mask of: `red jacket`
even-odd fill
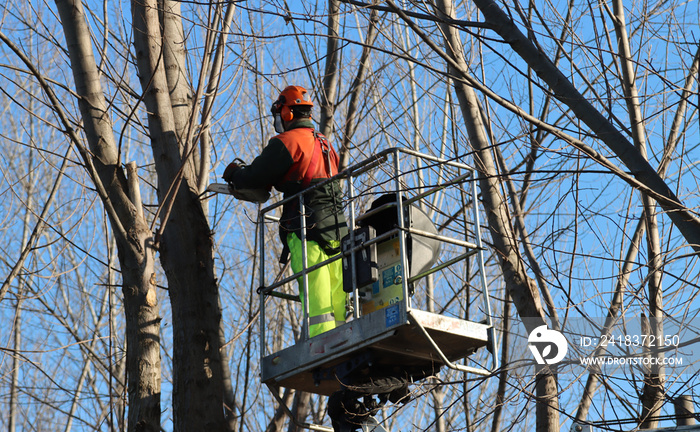
[[[239,188],[274,188],[284,193],[285,198],[293,195],[336,174],[338,169],[338,155],[323,135],[314,132],[311,120],[302,119],[294,123],[290,129],[272,138],[259,156],[254,159],[252,163],[234,172],[232,182]],[[331,241],[339,241],[347,231],[343,208],[343,198],[338,181],[333,181],[323,186],[315,188],[304,195],[307,233],[308,238],[317,242],[323,247],[329,250]],[[280,236],[285,242],[287,233],[294,232],[300,235],[300,213],[297,199],[284,205],[280,225]]]

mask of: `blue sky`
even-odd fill
[[[107,360],[111,340],[113,351],[122,348],[120,336],[110,339],[104,312],[109,239],[102,208],[81,167],[70,164],[58,200],[51,205],[51,225],[26,263],[29,294],[24,301],[23,342],[28,359],[22,363],[22,382],[39,377],[63,411],[68,411],[85,356],[64,324],[75,323],[81,330],[78,339],[93,341]],[[546,136],[540,144],[525,205],[527,228],[561,316],[604,316],[630,236],[641,213],[638,193],[561,141]],[[324,9],[308,2],[294,2],[294,24],[301,34],[294,38],[294,26],[283,21],[276,2],[239,3],[226,54],[224,75],[213,118],[212,180],[217,179],[234,155],[250,160],[273,133],[268,111],[270,102],[284,85],[291,82],[307,85],[318,100],[325,53]],[[450,84],[432,68],[444,70],[443,62],[412,34],[405,40],[405,27],[382,15],[381,31],[361,105],[359,128],[352,141],[351,160],[360,160],[389,146],[417,146],[421,151],[472,163],[465,129],[454,99],[445,104]],[[33,174],[32,200],[41,208],[66,148],[66,139],[47,122],[57,122],[40,100],[34,102],[34,119],[18,107],[30,103],[21,89],[35,89],[25,74],[16,74],[17,59],[3,46],[0,85],[4,90],[0,191],[3,203],[4,275],[20,252],[27,190],[17,186]],[[670,2],[647,22],[641,22],[641,6],[629,4],[628,19],[653,165],[657,165],[684,79],[697,47],[698,3]],[[255,361],[245,375],[248,313],[257,309],[257,300],[247,295],[255,285],[251,236],[257,208],[238,204],[223,196],[209,200],[211,223],[217,239],[217,260],[228,339],[241,334],[231,345],[233,371],[242,373],[237,388],[249,387],[248,407],[261,413],[251,421],[263,426],[271,409],[270,397],[259,392]],[[561,59],[561,68],[587,97],[599,96],[596,105],[623,128],[629,123],[610,51],[615,50],[613,35],[606,37],[600,4],[576,3],[573,30],[562,42],[570,56]],[[62,85],[73,86],[64,51],[51,42],[63,40],[53,4],[5,4],[0,29],[33,56],[43,72]],[[539,114],[547,96],[541,88],[528,86],[523,62],[489,32],[480,39],[464,32],[472,73],[493,91]],[[665,216],[660,219],[665,262],[663,282],[667,312],[675,317],[696,318],[697,260]],[[523,163],[531,148],[528,125],[499,106],[482,98],[495,137],[518,188],[527,177]],[[668,173],[669,182],[690,209],[698,210],[697,85],[685,121],[688,125]],[[341,82],[334,143],[341,141],[348,89],[357,67],[364,16],[343,5]],[[136,92],[140,91],[135,71],[118,39],[130,40],[128,4],[109,3],[108,24],[113,36],[104,60],[111,60],[106,70],[111,77],[123,77]],[[124,125],[123,117],[114,110],[115,133],[123,139],[123,161],[136,160],[143,176],[144,202],[154,205],[152,158],[141,124]],[[198,55],[204,39],[199,25],[207,19],[204,11],[184,2],[192,78],[199,76]],[[625,301],[635,315],[643,311],[646,272],[644,246],[639,254]],[[545,119],[611,156],[567,111],[554,106]],[[171,414],[168,400],[170,320],[166,292],[162,291],[165,426]],[[564,4],[538,2],[539,11],[558,37]],[[562,379],[562,403],[568,413],[575,409],[581,381]],[[492,254],[488,264],[496,311],[501,310],[503,282]],[[91,2],[94,46],[102,46],[102,3]],[[105,79],[106,91],[121,110],[136,100]],[[557,46],[540,23],[533,28],[536,39],[553,58]],[[0,307],[0,323],[14,322],[16,299],[10,294]],[[68,91],[58,90],[72,118],[78,120],[77,105]],[[96,401],[85,398],[80,418],[100,409]],[[62,394],[46,375],[64,377],[69,391]],[[695,388],[692,383],[675,382],[669,385],[670,394]],[[104,401],[105,377],[92,371],[99,395]],[[470,3],[459,6],[460,19],[475,19]],[[528,382],[528,369],[514,372],[513,383]],[[404,45],[419,62],[413,64],[398,56]],[[0,357],[1,376],[7,377],[11,357]],[[459,400],[461,386],[449,388],[451,400]],[[430,404],[427,397],[415,402],[418,412]],[[457,284],[453,282],[439,291],[448,296]],[[625,382],[613,381],[622,391],[633,393]],[[475,391],[468,397],[474,407],[480,405]],[[425,426],[427,419],[400,417]],[[600,404],[610,402],[611,394],[600,395]],[[420,23],[437,37],[431,22]],[[300,52],[300,44],[310,65],[310,73]],[[145,123],[145,114],[139,110],[135,119]],[[254,324],[249,337],[256,341],[257,328]],[[36,222],[36,215],[29,211],[30,227]],[[38,35],[28,28],[39,21]],[[67,323],[51,315],[55,309]],[[0,392],[7,394],[5,377]],[[519,399],[518,408],[531,406]],[[0,346],[10,346],[9,335]],[[483,392],[496,385],[486,382]],[[27,415],[40,416],[31,407]],[[418,116],[412,110],[415,96]]]

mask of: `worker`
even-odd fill
[[[275,130],[278,134],[270,139],[263,151],[249,165],[243,166],[235,162],[228,165],[222,177],[235,189],[265,189],[269,191],[272,187],[284,193],[284,198],[290,197],[307,188],[316,185],[338,173],[338,155],[324,136],[315,130],[311,117],[313,105],[308,91],[301,86],[288,86],[281,92],[271,108]],[[293,273],[301,272],[303,263],[300,214],[305,214],[307,268],[323,261],[339,253],[340,239],[348,232],[342,208],[342,200],[339,182],[335,180],[303,193],[304,211],[300,210],[298,198],[284,204],[280,223],[280,237],[284,247],[282,262],[290,255]],[[346,295],[342,286],[342,265],[339,259],[308,274],[309,316],[309,336],[313,337],[345,323]],[[300,276],[300,296],[304,307],[304,291]]]

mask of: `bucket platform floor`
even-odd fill
[[[371,358],[373,365],[436,371],[445,364],[431,342],[424,334],[423,328],[448,361],[453,362],[469,356],[478,349],[488,344],[488,325],[464,320],[415,309],[403,310],[405,303],[399,303],[360,317],[334,329],[262,358],[262,382],[272,387],[283,387],[328,396],[341,389],[338,379],[326,379],[318,380],[314,373],[322,370],[327,375],[333,376],[333,367],[362,358]],[[401,320],[403,316],[411,319]]]

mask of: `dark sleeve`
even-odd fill
[[[233,183],[237,189],[254,189],[265,188],[269,190],[272,186],[279,183],[287,172],[293,166],[293,159],[289,152],[280,139],[272,138],[259,156],[258,156],[248,165],[236,171],[233,175]]]

